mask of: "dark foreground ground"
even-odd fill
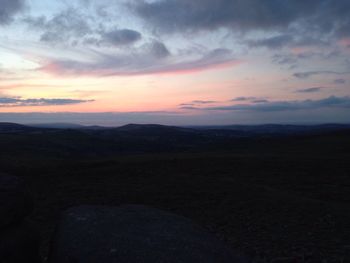
[[[287,262],[350,262],[350,132],[341,132],[316,136],[267,140],[258,140],[244,144],[231,142],[230,146],[221,150],[199,151],[128,154],[110,154],[106,156],[86,156],[80,155],[64,156],[43,154],[39,151],[30,153],[11,149],[1,148],[0,163],[2,171],[24,177],[35,200],[35,210],[30,219],[40,227],[44,239],[42,251],[44,257],[47,251],[48,242],[61,211],[73,205],[90,204],[118,205],[125,204],[143,204],[169,211],[188,217],[216,234],[237,251],[257,260],[255,262],[270,262],[274,259],[285,258],[296,259]]]

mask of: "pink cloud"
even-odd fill
[[[230,51],[223,49],[217,49],[210,52],[197,59],[185,60],[174,57],[163,59],[158,59],[153,57],[131,56],[102,56],[95,62],[89,63],[70,60],[52,60],[42,66],[39,70],[56,75],[62,75],[77,76],[81,75],[94,76],[129,76],[138,75],[161,74],[189,74],[207,70],[214,70],[228,68],[243,62],[232,57]]]
[[[338,41],[338,43],[339,45],[345,48],[350,48],[350,38],[344,38]]]

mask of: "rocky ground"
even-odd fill
[[[229,144],[213,142],[205,149],[201,146],[166,152],[167,147],[161,147],[154,154],[154,149],[146,150],[154,144],[153,135],[135,141],[130,139],[135,148],[142,151],[137,154],[129,152],[112,152],[103,150],[110,142],[103,137],[91,143],[90,137],[81,137],[81,133],[74,131],[64,132],[59,136],[50,132],[46,135],[26,133],[0,135],[0,171],[17,176],[23,179],[34,201],[34,211],[27,217],[32,225],[38,226],[42,236],[41,255],[46,258],[51,236],[62,212],[69,207],[84,204],[117,206],[127,204],[139,204],[157,208],[187,217],[212,232],[238,252],[248,256],[255,262],[350,262],[350,134],[346,132],[297,137],[277,137],[265,139],[257,137],[247,140],[228,139]],[[140,148],[138,144],[139,140],[148,142]],[[95,152],[95,144],[99,146],[100,152]],[[209,141],[216,136],[206,138]],[[187,136],[185,141],[192,141]]]
[[[35,210],[30,219],[40,226],[44,237],[43,250],[44,256],[48,242],[61,211],[73,205],[86,204],[105,204],[110,205],[133,204],[142,204],[173,212],[188,217],[213,232],[235,249],[258,262],[348,262],[350,258],[350,194],[350,168],[348,156],[293,156],[280,154],[246,155],[209,153],[211,154],[185,154],[147,155],[111,158],[107,160],[86,160],[60,162],[39,174],[32,175],[30,170],[25,177],[35,201]]]

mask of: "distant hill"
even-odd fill
[[[152,129],[167,129],[178,128],[176,127],[168,126],[156,124],[129,124],[115,128],[121,131],[133,131],[137,130]]]
[[[12,123],[0,123],[0,154],[29,154],[27,155],[38,154],[53,156],[79,156],[83,155],[96,156],[130,153],[153,153],[166,152],[227,150],[234,151],[242,149],[248,152],[250,148],[259,149],[263,152],[273,144],[280,145],[289,145],[293,146],[303,140],[307,140],[314,143],[312,147],[323,147],[324,141],[331,145],[334,140],[342,148],[347,149],[350,138],[350,125],[329,124],[309,126],[297,125],[267,125],[245,126],[241,125],[200,127],[180,127],[151,124],[130,124],[116,128],[60,124],[54,128],[55,125],[33,127]]]
[[[27,126],[38,128],[46,128],[63,129],[79,129],[87,127],[82,125],[77,124],[67,123],[39,123],[37,124],[30,124]]]
[[[309,125],[294,125],[274,124],[252,125],[236,125],[214,126],[188,126],[186,127],[170,126],[155,124],[129,124],[118,127],[88,126],[70,123],[56,123],[34,124],[23,125],[14,123],[0,122],[0,132],[21,132],[48,129],[54,130],[57,129],[63,129],[80,130],[92,133],[115,134],[124,134],[143,136],[149,136],[153,135],[157,136],[174,134],[172,135],[187,134],[208,135],[238,137],[263,136],[278,136],[311,134],[337,131],[350,130],[350,124],[331,124]]]
[[[0,132],[20,132],[31,131],[35,128],[27,126],[19,124],[14,123],[0,122]]]
[[[31,131],[41,129],[66,129],[81,130],[102,131],[126,133],[138,135],[157,135],[173,133],[209,134],[238,136],[247,137],[245,136],[268,135],[295,135],[309,133],[319,133],[345,130],[350,129],[350,124],[331,124],[309,125],[294,125],[274,124],[252,125],[236,125],[214,126],[188,126],[186,127],[170,126],[155,124],[129,124],[118,127],[86,126],[78,124],[68,123],[53,123],[31,124],[25,125],[14,123],[0,122],[0,132],[16,132]]]
[[[145,134],[152,135],[172,134],[189,133],[198,133],[198,131],[194,129],[172,126],[168,126],[156,124],[130,124],[116,128],[115,129],[116,131],[125,132],[141,135],[147,135]]]

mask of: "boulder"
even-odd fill
[[[9,225],[18,223],[26,217],[33,209],[33,205],[32,201],[29,197],[24,185],[23,180],[17,177],[6,175],[0,174],[0,230],[3,228],[7,228]]]
[[[119,207],[93,206],[82,206],[72,208],[63,213],[54,236],[49,259],[49,263],[158,263],[227,263],[244,262],[236,257],[223,243],[190,220],[183,217],[155,209],[143,206],[128,205]]]

